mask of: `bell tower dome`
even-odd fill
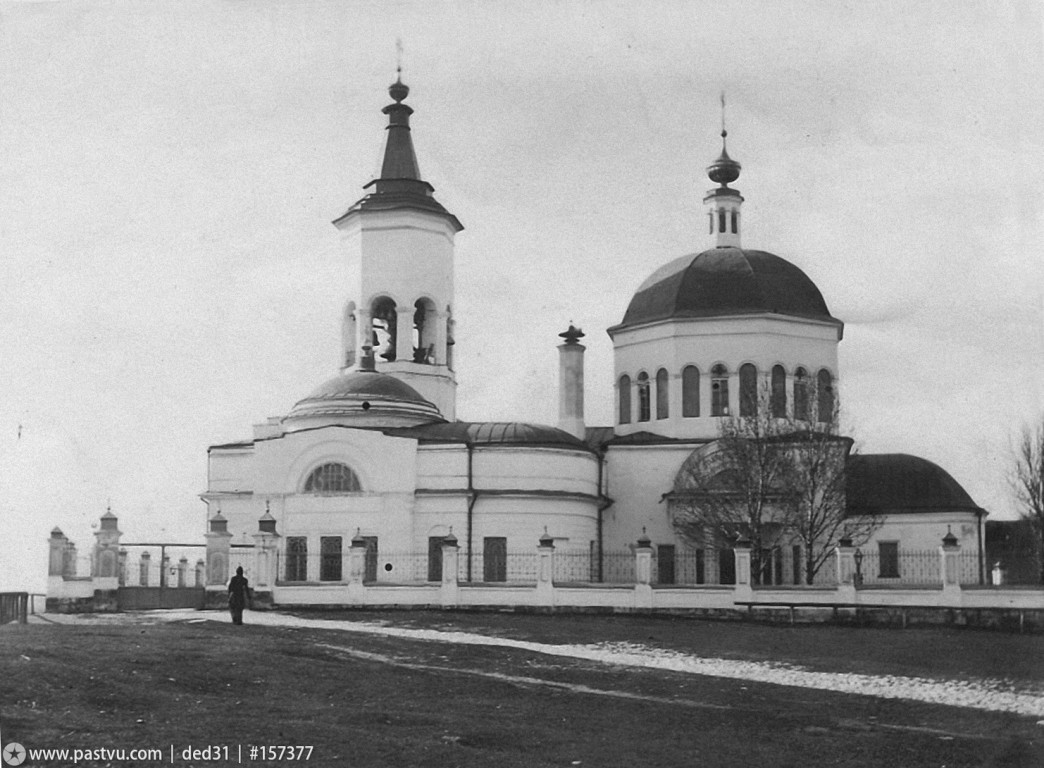
[[[412,140],[410,118],[414,110],[404,102],[410,92],[399,76],[388,90],[393,102],[381,110],[389,117],[380,176],[363,187],[369,192],[332,223],[342,232],[349,268],[348,296],[342,323],[342,371],[360,370],[365,347],[372,347],[376,370],[404,381],[437,407],[444,418],[454,420],[456,383],[452,362],[454,237],[464,226],[433,197],[434,187],[422,178]]]

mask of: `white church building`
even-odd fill
[[[559,423],[554,426],[503,421],[458,422],[454,365],[454,242],[464,225],[434,198],[434,189],[420,174],[411,136],[407,85],[392,84],[381,174],[334,224],[340,232],[349,274],[342,317],[342,369],[300,400],[285,414],[255,426],[248,440],[209,447],[208,535],[239,543],[265,542],[273,553],[277,602],[311,603],[308,591],[349,584],[349,549],[366,547],[364,582],[389,585],[442,581],[445,545],[455,543],[459,582],[515,582],[530,579],[538,542],[553,543],[556,557],[576,563],[572,578],[594,582],[633,578],[633,551],[640,539],[651,547],[653,583],[728,584],[735,576],[731,551],[695,550],[675,533],[668,496],[679,485],[683,465],[718,439],[720,420],[745,413],[745,393],[767,388],[775,406],[798,418],[810,387],[818,394],[813,406],[830,411],[839,380],[838,347],[845,330],[810,277],[782,257],[742,247],[743,198],[733,186],[741,170],[724,149],[707,171],[715,187],[706,194],[708,241],[704,250],[670,259],[643,282],[608,334],[614,351],[615,391],[584,393],[584,335],[570,325],[560,344]],[[901,580],[900,555],[937,548],[948,532],[972,558],[966,584],[983,579],[983,511],[944,469],[912,455],[858,455],[850,465],[848,505],[882,514],[883,523],[860,548],[877,558],[873,578]],[[768,553],[767,584],[800,584],[799,554],[789,546]],[[584,397],[614,398],[614,425],[587,425],[584,419]],[[234,558],[207,567],[228,573]]]

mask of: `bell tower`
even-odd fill
[[[454,421],[456,384],[452,356],[453,339],[454,237],[464,226],[433,197],[434,188],[421,177],[411,135],[410,117],[414,109],[403,103],[410,91],[399,77],[388,89],[393,102],[381,111],[389,117],[381,175],[363,187],[369,192],[332,223],[342,232],[349,268],[348,298],[342,319],[342,370],[359,370],[369,346],[377,370],[403,380],[438,407],[443,417]]]

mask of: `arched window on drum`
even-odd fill
[[[690,365],[682,369],[682,417],[700,417],[700,373],[698,367]]]
[[[641,371],[637,378],[638,404],[638,422],[645,422],[649,421],[651,417],[650,386],[650,380],[647,373]]]
[[[667,370],[662,368],[657,372],[656,379],[656,419],[660,420],[669,418],[669,376]]]
[[[831,373],[826,369],[821,369],[817,375],[817,389],[818,421],[822,423],[829,423],[833,421],[834,417],[835,403],[833,381]]]
[[[806,371],[803,367],[796,368],[794,379],[794,392],[793,396],[794,404],[794,419],[807,422],[810,418],[809,386],[808,375]]]
[[[303,489],[305,493],[328,494],[357,492],[362,491],[358,476],[352,469],[343,463],[326,463],[313,470],[306,479]]]
[[[740,367],[739,373],[740,385],[740,417],[753,417],[757,415],[758,405],[758,375],[756,366],[747,362]]]
[[[626,374],[620,377],[618,385],[619,403],[619,424],[629,424],[631,421],[631,378]]]
[[[712,396],[711,400],[712,416],[729,416],[729,377],[728,370],[722,363],[714,366],[711,372],[711,392]]]

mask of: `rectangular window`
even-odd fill
[[[899,565],[898,542],[883,542],[878,542],[879,570],[879,578],[900,578]]]
[[[378,537],[374,536],[366,536],[362,538],[366,541],[366,550],[364,562],[364,581],[369,582],[377,581],[378,548]]]
[[[440,536],[429,537],[428,554],[428,575],[427,580],[433,582],[441,582],[442,576],[443,555],[442,550],[444,538]]]
[[[320,581],[340,581],[342,577],[342,538],[338,536],[322,536],[320,540]]]
[[[676,580],[675,571],[675,545],[659,545],[657,548],[657,569],[658,583],[663,584],[674,584]]]
[[[731,548],[719,550],[719,585],[736,584],[736,577],[734,551]]]
[[[302,536],[291,536],[286,538],[286,556],[285,579],[289,581],[307,581],[307,538]]]
[[[483,580],[487,582],[503,582],[507,580],[507,550],[505,537],[485,537],[483,541]]]

